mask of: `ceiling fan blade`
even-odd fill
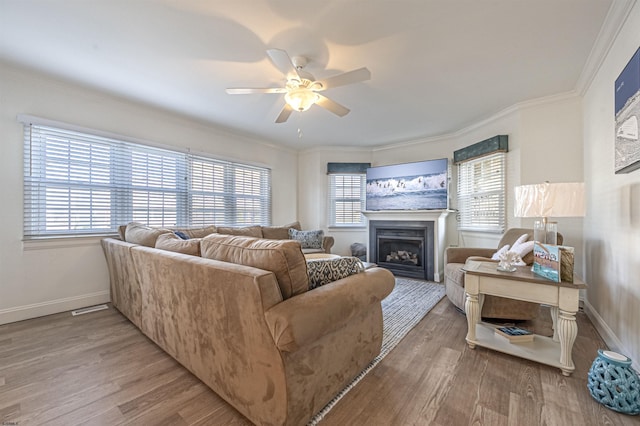
[[[286,93],[288,89],[284,88],[227,88],[226,91],[227,94],[246,94],[267,93]]]
[[[362,68],[343,73],[323,80],[319,80],[323,87],[313,90],[322,90],[368,80],[371,78],[371,72],[365,67]]]
[[[281,49],[268,49],[267,53],[275,66],[289,78],[294,76],[298,76],[298,73],[290,57],[286,51]]]
[[[326,97],[322,95],[317,94],[319,98],[316,104],[341,117],[343,117],[351,111],[349,109]]]
[[[286,122],[289,117],[293,111],[293,109],[289,104],[285,103],[285,104],[279,115],[275,121],[275,123],[281,123]]]

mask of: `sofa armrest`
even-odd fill
[[[335,241],[333,236],[324,236],[323,238],[322,247],[325,253],[331,253],[331,249],[333,246]]]
[[[467,259],[472,256],[478,256],[488,258],[490,259],[496,251],[495,249],[483,248],[457,247],[447,247],[445,254],[445,263],[465,263]]]
[[[372,268],[365,271],[290,298],[276,305],[264,313],[269,328],[278,349],[284,352],[293,352],[311,342],[342,328],[354,317],[374,304],[380,305],[380,301],[390,294],[396,282],[393,276],[388,270],[380,268]]]

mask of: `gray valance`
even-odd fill
[[[327,174],[362,174],[366,173],[367,168],[371,167],[371,163],[347,163],[327,162]]]
[[[456,164],[476,158],[497,152],[508,152],[508,135],[498,135],[493,137],[458,150],[454,151],[454,163]]]

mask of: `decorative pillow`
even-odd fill
[[[158,237],[155,244],[155,248],[175,252],[196,256],[200,256],[200,238],[193,238],[185,240],[180,238],[179,236],[174,233],[167,233],[159,236]]]
[[[201,257],[250,266],[273,272],[278,282],[283,298],[287,299],[294,295],[306,292],[308,287],[307,265],[298,242],[290,240],[270,240],[239,236],[225,235],[217,233],[203,238],[201,242]]]
[[[254,226],[242,227],[217,227],[217,232],[221,234],[232,235],[245,236],[257,238],[262,238],[263,236],[262,231],[262,227],[258,225]]]
[[[509,250],[510,246],[511,245],[507,244],[501,248],[495,253],[492,255],[491,259],[494,260],[499,260],[499,258],[501,255]]]
[[[361,260],[355,257],[341,257],[333,259],[320,259],[307,261],[307,267],[309,278],[309,290],[349,276],[364,271],[364,266]]]
[[[292,223],[281,226],[262,226],[262,232],[263,238],[268,239],[283,240],[290,239],[288,232],[290,228],[297,230],[301,230],[301,224],[297,221]]]
[[[518,244],[514,244],[510,250],[515,252],[522,258],[532,251],[534,246],[535,241],[528,241]]]
[[[125,241],[130,243],[137,244],[149,247],[154,247],[158,236],[168,233],[173,234],[171,230],[160,228],[153,228],[137,222],[131,222],[126,226],[125,233]]]
[[[324,234],[323,230],[305,231],[299,231],[295,229],[289,229],[289,235],[291,239],[295,240],[300,242],[302,249],[321,249],[323,240]]]
[[[184,233],[180,231],[173,231],[173,233],[181,239],[184,240],[188,240],[189,238],[189,236]],[[157,245],[157,240],[156,243]]]
[[[513,243],[512,247],[515,247],[527,241],[529,237],[529,234],[523,234]]]

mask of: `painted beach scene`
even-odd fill
[[[638,49],[615,82],[615,126],[616,130],[615,149],[615,173],[627,173],[640,168],[640,143],[638,127],[638,122],[640,118],[640,49]]]
[[[439,210],[448,208],[448,159],[439,159],[411,163],[374,167],[367,169],[366,186],[366,209],[371,211],[390,210]]]

